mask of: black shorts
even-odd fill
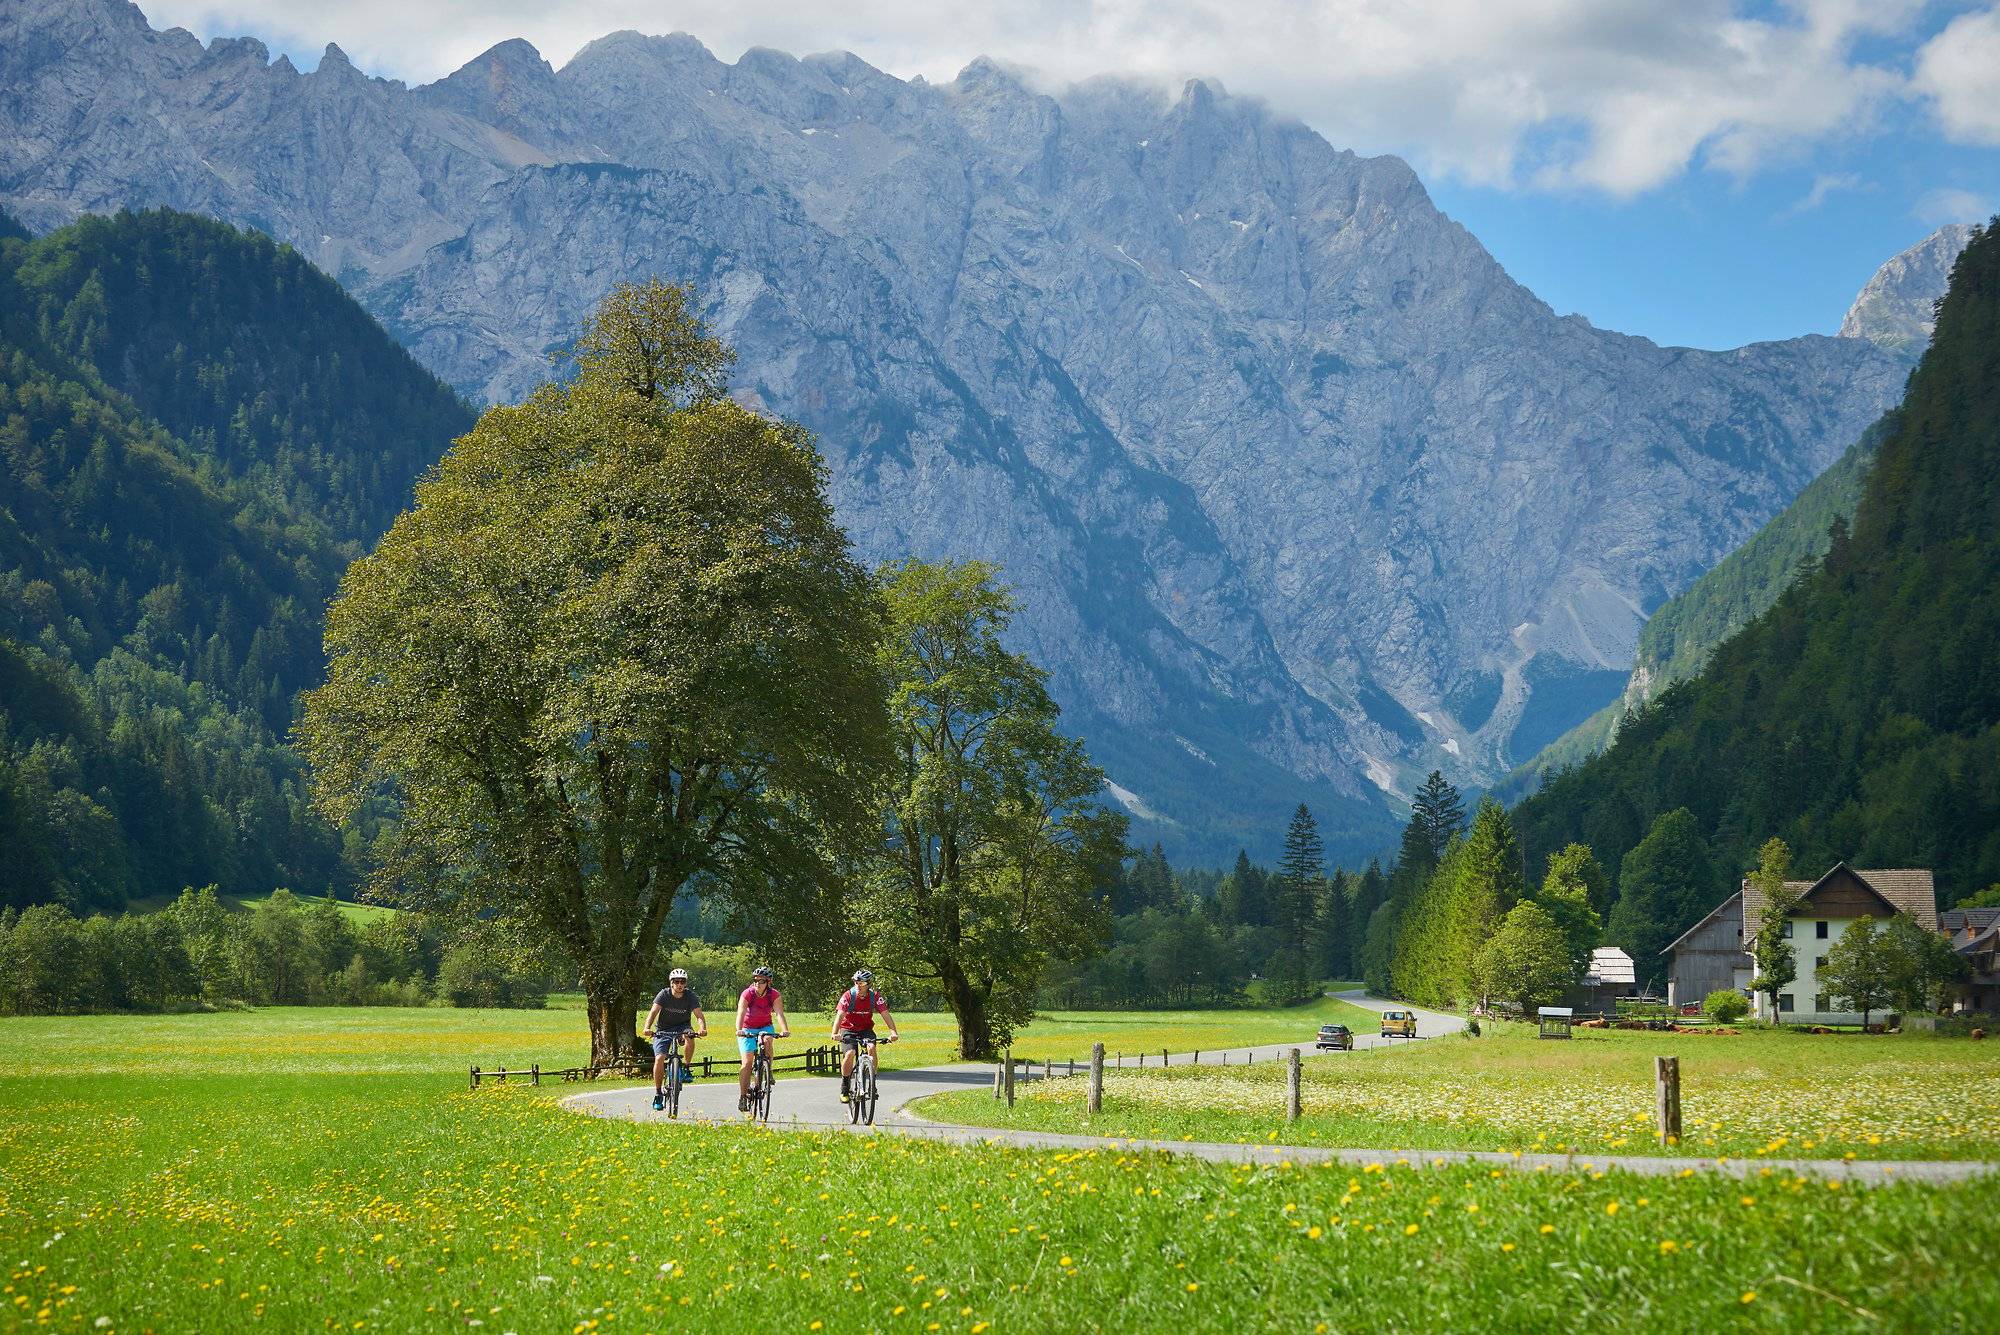
[[[861,1042],[879,1043],[879,1037],[872,1031],[841,1031],[837,1036],[837,1041],[843,1049],[858,1049]]]

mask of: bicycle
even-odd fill
[[[677,1119],[681,1090],[688,1081],[681,1040],[677,1034],[676,1040],[667,1057],[663,1078],[663,1089],[668,1117]]]
[[[748,1115],[751,1121],[768,1122],[774,1074],[772,1065],[771,1046],[772,1034],[761,1034],[753,1061]]]
[[[849,1107],[851,1124],[873,1125],[879,1094],[876,1048],[880,1040],[871,1035],[863,1035],[857,1040],[855,1068],[849,1082]]]
[[[663,1100],[669,1116],[677,1119],[680,1091],[690,1080],[683,1056],[682,1042],[687,1031],[672,1034],[674,1041],[665,1059],[660,1090],[656,1094],[656,1100]],[[643,1038],[651,1040],[656,1037],[655,1030],[642,1033]],[[656,1101],[655,1110],[659,1110],[660,1103]]]

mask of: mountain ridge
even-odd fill
[[[845,53],[797,58],[761,49],[725,65],[692,38],[613,34],[556,69],[524,43],[503,43],[417,90],[360,75],[344,58],[306,76],[256,43],[154,33],[123,0],[24,0],[0,26],[0,76],[28,94],[0,112],[0,201],[39,226],[125,202],[171,203],[270,230],[335,274],[426,364],[481,399],[516,398],[546,373],[546,357],[614,278],[659,274],[695,284],[719,333],[739,348],[738,393],[815,430],[830,461],[836,504],[865,556],[977,556],[1000,562],[1025,604],[1015,641],[1051,669],[1055,698],[1123,788],[1165,819],[1138,831],[1200,861],[1271,846],[1299,799],[1312,804],[1342,856],[1364,856],[1391,838],[1400,796],[1431,766],[1477,782],[1505,771],[1515,730],[1556,684],[1623,670],[1645,614],[1754,532],[1888,405],[1907,363],[1860,340],[1810,337],[1716,353],[1663,347],[1556,315],[1438,209],[1406,163],[1338,150],[1305,127],[1197,78],[1176,92],[1106,77],[1047,93],[985,59],[944,85],[898,80]],[[121,106],[149,97],[135,145]]]

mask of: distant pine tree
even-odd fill
[[[1463,831],[1465,821],[1462,797],[1458,790],[1446,780],[1440,771],[1432,770],[1422,788],[1413,796],[1413,818],[1427,836],[1433,859],[1441,858],[1451,839]]]
[[[1608,926],[1609,937],[1632,955],[1640,982],[1657,982],[1666,972],[1661,950],[1725,898],[1726,890],[1693,813],[1683,807],[1660,816],[1644,839],[1626,855],[1619,870],[1618,895]]]

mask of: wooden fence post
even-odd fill
[[[1162,1051],[1162,1066],[1163,1068],[1169,1065],[1168,1054],[1168,1050],[1164,1049]]]
[[[481,1075],[480,1068],[475,1064],[470,1067],[470,1088],[476,1090]]]
[[[1094,1115],[1101,1111],[1103,1088],[1104,1056],[1105,1052],[1104,1045],[1100,1042],[1093,1044],[1089,1068],[1089,1082],[1087,1096],[1087,1114]]]
[[[993,1071],[993,1083],[992,1096],[997,1102],[1002,1096],[1002,1065],[997,1059]]]
[[[1681,1135],[1680,1076],[1677,1057],[1662,1056],[1655,1059],[1658,1130],[1662,1145],[1677,1145]]]
[[[540,1072],[538,1063],[534,1063],[531,1067],[532,1084],[538,1087],[540,1080]]]
[[[1011,1054],[1011,1047],[1005,1050],[1005,1096],[1007,1107],[1012,1108],[1014,1104],[1014,1061]]]
[[[1288,1066],[1287,1077],[1287,1120],[1296,1122],[1302,1113],[1300,1051],[1295,1047],[1288,1050],[1287,1059]]]

